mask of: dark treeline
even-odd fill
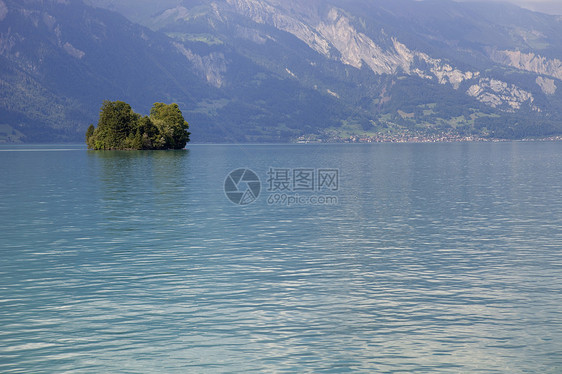
[[[129,104],[122,101],[104,101],[100,111],[100,115],[97,128],[91,124],[86,133],[86,142],[89,149],[100,150],[144,150],[167,149],[183,149],[189,140],[188,124],[185,120],[177,104],[154,103],[149,116],[142,116],[134,112]]]

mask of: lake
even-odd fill
[[[510,373],[562,373],[562,142],[507,142],[503,143],[278,145],[189,145],[186,151],[91,152],[80,145],[28,145],[0,146],[0,372],[5,373],[206,373],[321,372],[449,373],[454,372]]]

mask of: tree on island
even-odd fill
[[[97,128],[92,125],[86,131],[86,142],[89,149],[100,150],[145,150],[168,149],[183,149],[189,140],[188,124],[185,120],[177,104],[154,103],[149,116],[142,116],[134,112],[129,104],[122,101],[109,101],[105,100],[100,110],[100,116]]]

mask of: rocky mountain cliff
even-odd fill
[[[289,141],[299,139],[337,140],[353,135],[364,137],[413,135],[428,136],[440,135],[519,138],[562,134],[562,19],[503,4],[460,3],[446,1],[380,0],[215,0],[168,0],[156,3],[148,0],[92,1],[90,5],[62,0],[0,0],[0,45],[2,97],[0,124],[8,137],[37,141],[78,139],[88,123],[97,121],[96,113],[103,99],[121,98],[135,106],[150,107],[151,101],[177,101],[191,125],[194,141]]]

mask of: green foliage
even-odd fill
[[[156,126],[160,134],[164,140],[164,147],[171,149],[183,149],[189,140],[190,133],[186,131],[189,127],[180,110],[178,105],[174,103],[169,105],[162,103],[155,103],[150,113],[150,119]]]
[[[86,142],[89,149],[100,150],[122,150],[183,149],[189,140],[188,124],[185,120],[177,104],[171,104],[155,103],[151,111],[151,116],[142,117],[133,111],[130,105],[122,101],[104,101],[100,111],[100,116],[97,129],[91,124],[86,133]]]
[[[508,139],[520,139],[538,137],[538,138],[551,136],[560,134],[562,131],[562,125],[559,121],[546,118],[528,117],[517,115],[512,115],[501,117],[483,117],[475,120],[475,127],[479,129],[483,132],[488,132],[492,137]]]
[[[92,125],[91,123],[86,132],[86,142],[88,146],[88,148],[93,149],[94,147],[94,139],[95,128],[93,124]]]
[[[134,113],[130,105],[122,101],[118,101],[112,102],[108,101],[104,101],[100,113],[98,127],[94,132],[94,149],[127,149],[127,138],[137,126],[139,115]]]

